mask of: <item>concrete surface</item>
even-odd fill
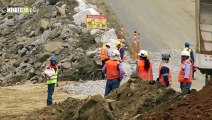
[[[124,26],[129,35],[133,38],[133,32],[136,30],[141,31],[144,39],[141,39],[141,48],[146,49],[150,51],[157,51],[162,49],[173,48],[183,48],[183,45],[186,40],[190,40],[194,46],[195,38],[195,30],[194,9],[195,5],[194,4],[194,0],[105,0],[111,7]]]

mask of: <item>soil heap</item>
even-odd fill
[[[144,119],[149,120],[157,119],[164,120],[164,119],[169,120],[182,119],[186,120],[190,119],[195,120],[193,119],[200,120],[211,120],[212,118],[212,93],[211,95],[212,87],[212,82],[211,82],[201,90],[197,92],[195,92],[185,97],[181,100],[177,102],[165,109],[161,111],[157,112],[152,112],[154,113],[144,115]]]
[[[73,120],[79,120],[84,119],[82,120],[90,119],[101,120],[128,119],[132,118],[137,119],[142,118],[142,114],[156,109],[160,109],[168,105],[172,101],[178,100],[179,96],[173,89],[167,89],[159,84],[154,82],[146,82],[139,79],[131,79],[126,83],[119,88],[113,91],[108,97],[104,98],[100,95],[97,95],[81,100],[69,98],[63,102],[54,105],[50,107],[47,107],[39,111],[37,111],[28,116],[28,120],[43,119],[64,120],[68,119]]]

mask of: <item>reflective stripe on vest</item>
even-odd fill
[[[191,60],[188,60],[184,61],[180,68],[180,71],[178,75],[178,82],[192,82],[192,73],[193,75],[192,71],[193,71],[192,65],[190,61]],[[189,77],[187,81],[185,81],[185,75],[184,68],[187,63],[191,64],[190,65],[190,72]]]
[[[120,73],[118,69],[118,67],[119,61],[115,60],[109,60],[105,63],[106,65],[106,79],[109,80],[116,80],[120,78]]]
[[[53,72],[54,73],[49,80],[48,78],[47,80],[47,84],[50,84],[57,83],[58,69],[58,67],[56,72],[54,69],[55,68],[50,68]]]
[[[144,65],[145,67],[145,60],[140,60],[138,63],[138,75],[140,79],[147,80],[153,80],[152,67],[152,62],[150,62],[150,66],[149,70],[145,70]]]
[[[109,58],[109,56],[107,54],[107,47],[105,46],[104,45],[101,49],[101,56],[100,57],[101,61],[108,60]]]
[[[164,76],[168,76],[169,83],[170,87],[172,83],[172,79],[171,72],[168,66],[164,66],[167,67],[169,69],[169,73],[164,74],[160,74],[162,69],[162,65],[160,65],[158,70],[160,83],[163,85],[167,85],[166,84],[164,80]]]

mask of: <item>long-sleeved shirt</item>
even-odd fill
[[[111,56],[110,50],[108,49],[107,48],[106,53],[108,56]]]
[[[118,67],[120,74],[120,80],[122,80],[124,78],[125,74],[124,70],[123,63],[119,63]],[[107,70],[106,68],[106,65],[104,65],[103,69],[102,67],[102,71],[105,75]]]
[[[185,74],[184,78],[189,78],[190,74],[190,70],[191,64],[187,63],[186,63],[183,69]]]

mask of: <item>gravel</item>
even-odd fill
[[[171,56],[170,63],[170,67],[172,74],[173,81],[172,88],[173,88],[178,91],[180,91],[179,86],[179,84],[177,80],[179,69],[179,67],[181,63],[180,57],[181,51],[180,49],[165,49],[167,50],[163,50],[156,52],[150,52],[150,58],[153,62],[153,71],[154,81],[158,76],[158,67],[161,61],[161,53],[165,52],[169,52]],[[106,82],[105,80],[98,80],[96,81],[83,81],[76,83],[64,86],[64,87],[60,89],[60,90],[70,94],[73,95],[92,95],[99,94],[104,95],[104,93]],[[132,62],[130,57],[128,56],[131,56],[127,54],[126,60],[124,64],[124,66],[126,73],[126,78],[120,83],[122,84],[126,82],[126,81],[130,79],[129,76],[130,76],[132,72],[136,70],[136,66],[134,63],[136,62]],[[196,80],[193,80],[193,83],[192,88],[199,90],[204,86],[204,77],[198,70],[195,74],[195,76]]]

